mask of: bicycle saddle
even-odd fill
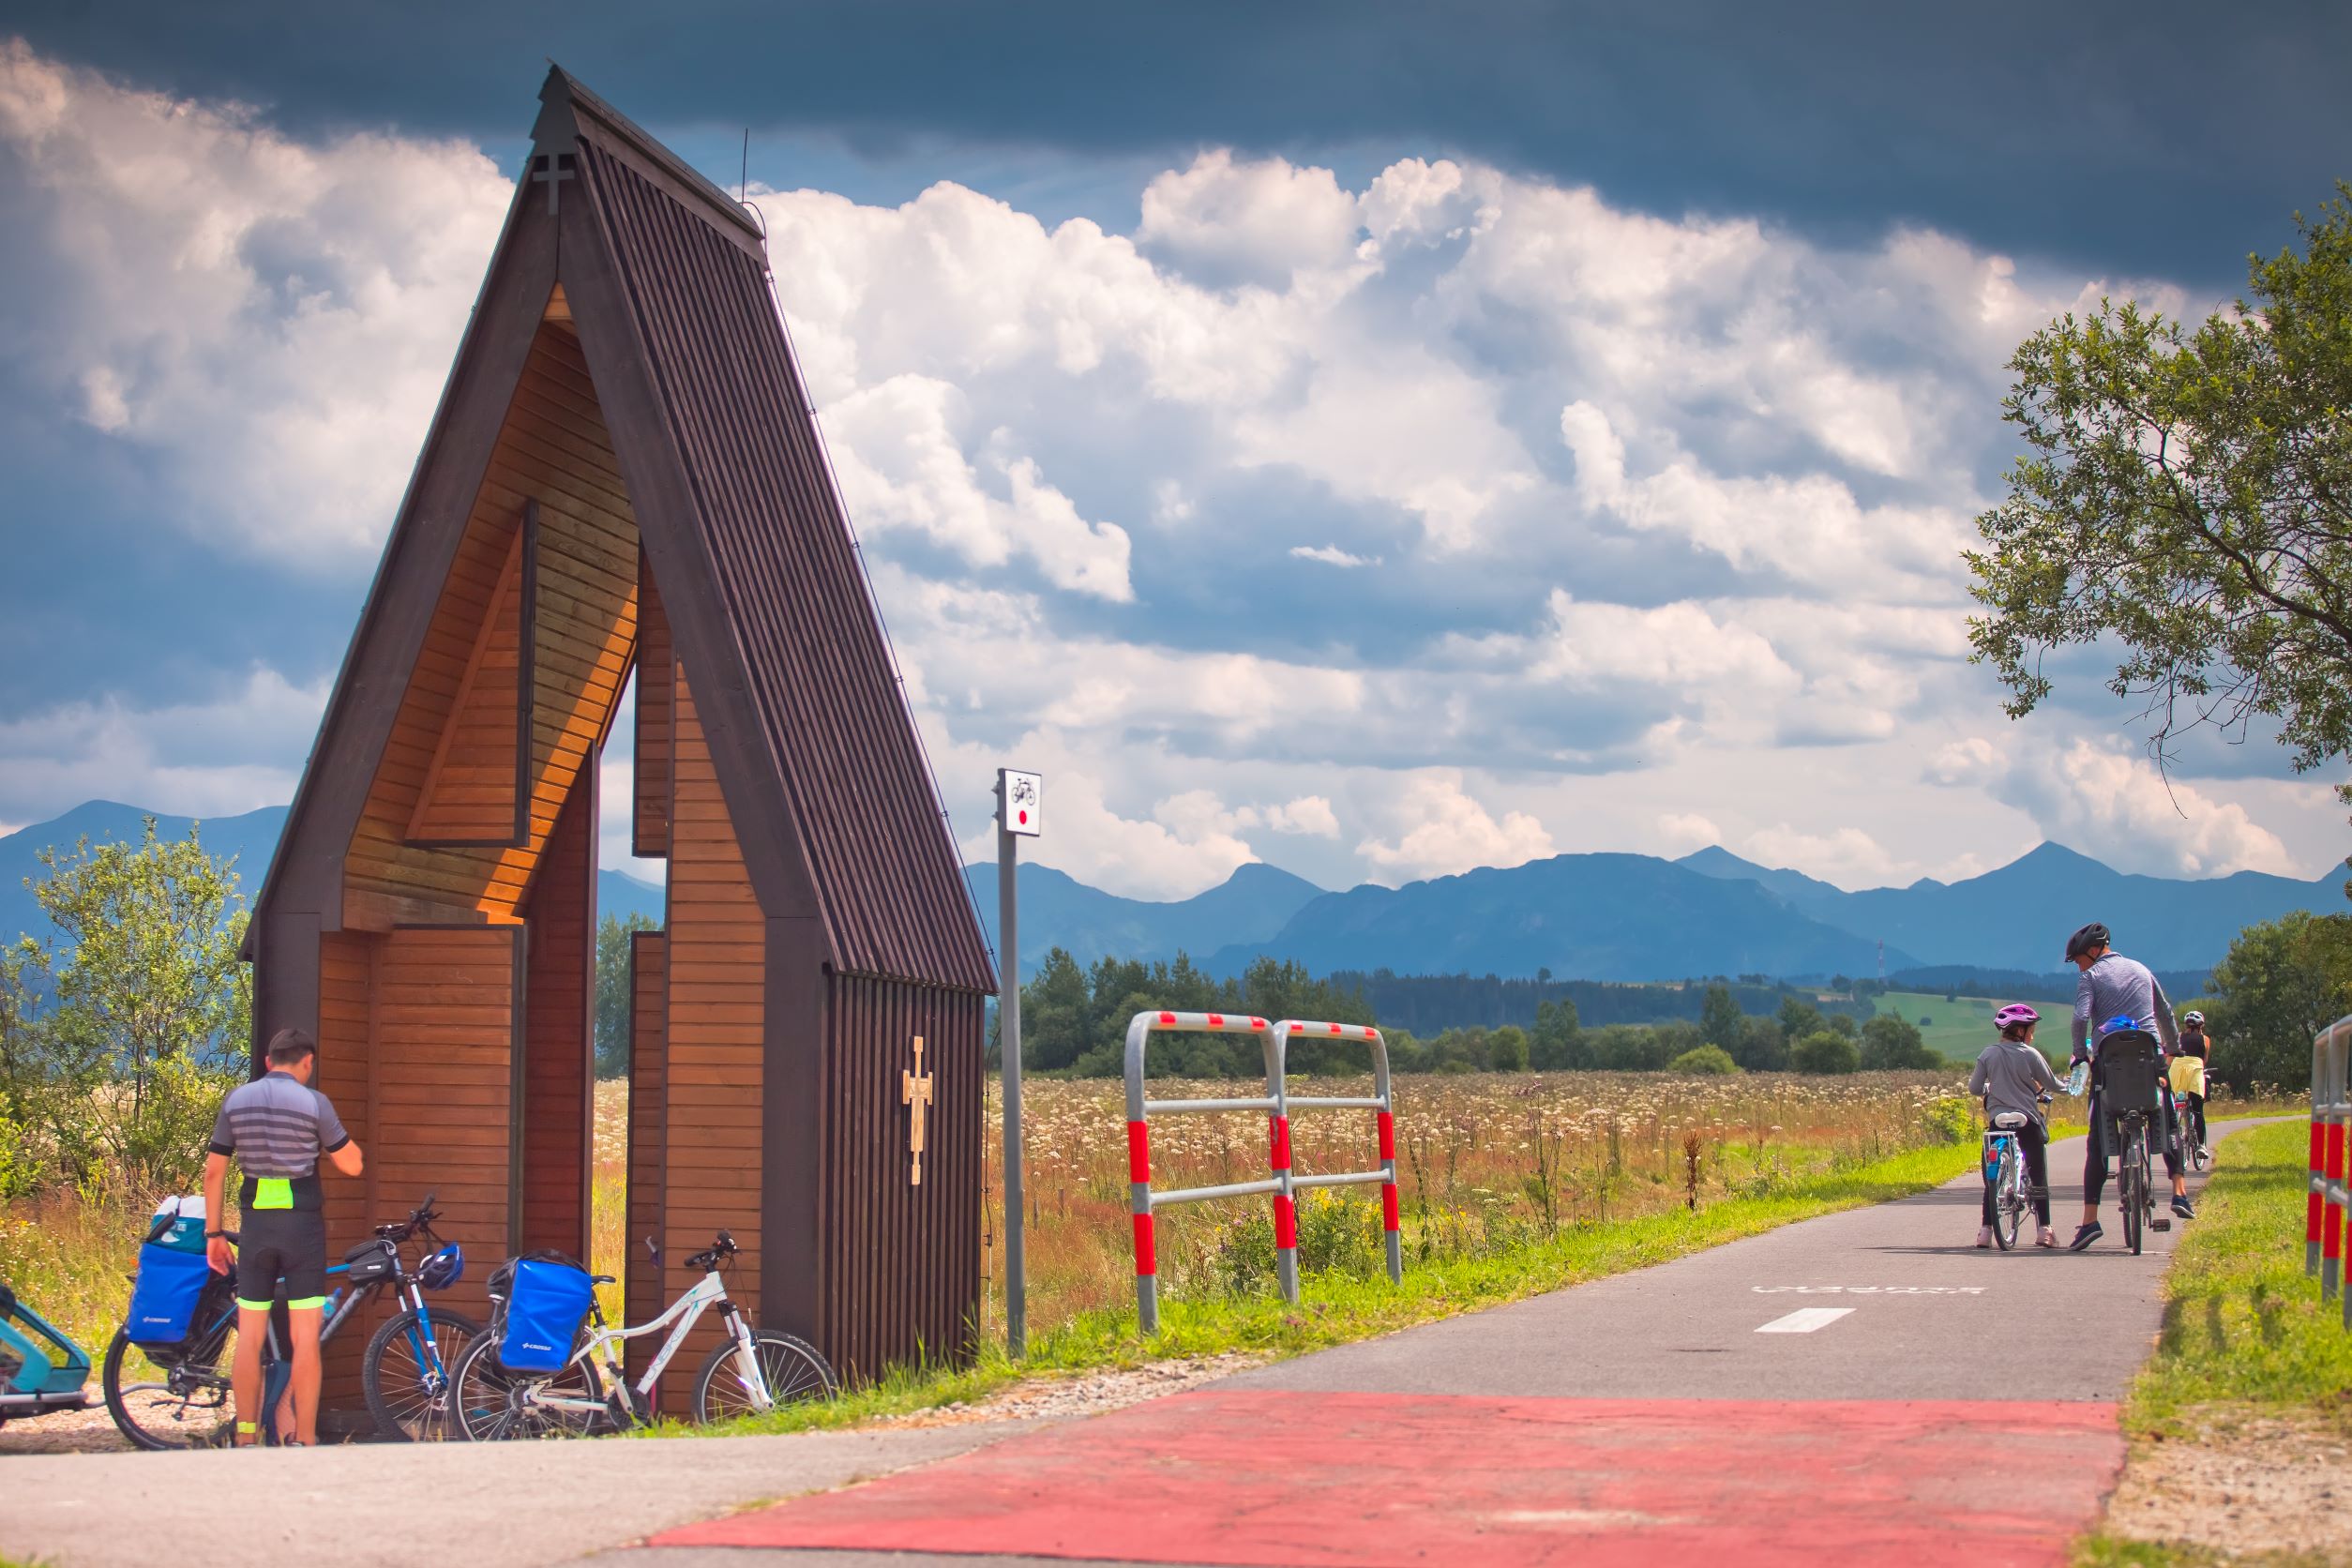
[[[2024,1112],[2010,1110],[1998,1113],[1993,1117],[1991,1125],[1999,1129],[2013,1129],[2022,1127],[2030,1120]]]
[[[591,1283],[598,1285],[611,1283],[618,1283],[615,1276],[605,1274],[593,1274],[591,1278]]]

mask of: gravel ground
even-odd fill
[[[2105,1530],[2113,1536],[2153,1543],[2196,1546],[2232,1556],[2272,1553],[2293,1554],[2300,1560],[2352,1565],[2352,1541],[2344,1527],[2345,1510],[2352,1505],[2352,1425],[2314,1414],[2303,1418],[2242,1417],[2217,1411],[2193,1438],[2136,1442],[2108,1512]]]
[[[83,1410],[53,1413],[33,1420],[13,1421],[0,1428],[0,1457],[14,1455],[123,1452],[131,1446],[120,1436],[102,1402],[94,1395],[93,1403]]]
[[[1243,1352],[1157,1363],[1138,1367],[1027,1378],[977,1401],[957,1403],[866,1424],[877,1428],[949,1426],[991,1422],[1090,1416],[1185,1390],[1263,1364],[1269,1358]]]

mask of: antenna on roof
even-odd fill
[[[744,204],[747,191],[747,172],[748,127],[744,130],[741,173],[739,179],[739,204]]]

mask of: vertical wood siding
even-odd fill
[[[870,1378],[893,1364],[963,1360],[979,1307],[983,1002],[976,997],[898,982],[847,976],[834,979],[828,1008],[826,1244],[827,1312],[822,1348],[846,1377]],[[923,1065],[934,1078],[920,1186],[911,1183],[910,1108],[902,1102],[903,1072],[913,1067],[912,1041],[925,1039]]]
[[[674,809],[669,886],[666,1156],[663,1193],[667,1300],[694,1283],[682,1259],[709,1245],[716,1229],[727,1229],[743,1250],[730,1278],[730,1293],[757,1318],[760,1282],[762,1072],[764,1047],[764,923],[695,709],[686,671],[675,678]],[[685,1375],[667,1380],[671,1396],[681,1396],[718,1331],[715,1315],[706,1315],[674,1364]]]
[[[590,1186],[593,1149],[593,1006],[595,925],[596,776],[594,767],[583,769],[548,842],[528,899],[521,1234],[524,1249],[553,1248],[587,1261],[590,1243]]]
[[[514,920],[539,854],[579,773],[602,740],[635,651],[639,545],[636,522],[574,332],[560,323],[543,324],[505,419],[473,514],[346,856],[348,888],[481,910],[492,920]],[[410,842],[410,824],[496,594],[526,503],[537,502],[537,550],[532,565],[532,775],[527,842],[517,848],[424,847]]]
[[[633,853],[656,858],[670,853],[671,730],[673,656],[670,629],[649,566],[641,560],[639,642],[635,714]]]
[[[663,1241],[663,1168],[665,1154],[667,1039],[666,968],[667,936],[660,931],[633,932],[630,956],[631,1034],[629,1063],[629,1118],[624,1277],[625,1317],[633,1324],[656,1318],[666,1304],[661,1274],[645,1246],[647,1238]],[[631,1375],[639,1375],[658,1347],[650,1337],[629,1341],[626,1348]]]

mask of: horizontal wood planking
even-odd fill
[[[854,976],[833,977],[827,1014],[825,1269],[828,1289],[822,1348],[846,1378],[872,1379],[893,1364],[963,1361],[971,1353],[979,1304],[984,1002],[967,993]],[[904,1073],[914,1068],[912,1040],[924,1038],[923,1068],[933,1077],[921,1184],[912,1182],[911,1113],[903,1098]]]
[[[325,933],[320,941],[320,1022],[314,1086],[329,1099],[367,1160],[375,1138],[371,1040],[372,942],[363,934]],[[346,1249],[369,1238],[381,1201],[375,1163],[369,1158],[358,1180],[341,1178],[322,1163],[322,1186],[331,1262],[339,1259]],[[368,1337],[389,1310],[378,1301],[347,1324],[325,1349],[321,1410],[341,1415],[365,1414],[360,1381],[361,1354]]]
[[[638,659],[635,716],[633,853],[644,857],[667,856],[671,812],[671,785],[673,652],[670,630],[649,565],[641,554],[640,596],[640,651]]]
[[[419,840],[477,840],[488,844],[512,841],[522,778],[520,770],[526,740],[520,708],[524,687],[525,543],[529,529],[516,528],[487,617],[480,626],[447,721],[444,726],[409,825],[408,837]]]
[[[523,1144],[522,1237],[525,1250],[554,1248],[587,1262],[590,1250],[590,1184],[593,1151],[593,1012],[596,805],[596,770],[583,769],[550,838],[528,904]]]
[[[518,929],[504,927],[476,930],[403,928],[371,940],[375,948],[375,1051],[381,1125],[369,1157],[381,1200],[404,1212],[433,1188],[447,1217],[437,1229],[466,1251],[465,1280],[435,1300],[486,1323],[488,1304],[482,1282],[508,1255],[511,1082]]]
[[[743,1250],[729,1279],[731,1295],[758,1320],[762,1130],[758,1117],[765,1039],[761,1028],[714,1020],[763,1009],[765,993],[764,923],[713,768],[685,671],[677,670],[672,686],[675,792],[681,809],[671,834],[665,988],[667,1003],[663,1214],[667,1301],[694,1284],[683,1258],[710,1244],[714,1231],[725,1228]],[[665,1397],[674,1409],[690,1395],[692,1378],[719,1334],[716,1315],[706,1314],[665,1379]]]
[[[652,1320],[664,1307],[662,1273],[644,1244],[649,1237],[659,1244],[663,1234],[663,1184],[667,1008],[664,978],[667,938],[663,932],[633,932],[630,961],[631,1016],[626,1220],[625,1230],[625,1316],[632,1325]],[[629,1340],[627,1366],[639,1375],[656,1349],[648,1340]]]
[[[504,426],[346,859],[346,882],[353,890],[481,909],[494,918],[513,919],[558,813],[610,723],[635,652],[639,546],[636,523],[575,336],[551,324],[539,333]],[[538,503],[538,542],[534,561],[532,767],[527,843],[519,848],[425,847],[408,843],[408,826],[456,701],[477,635],[488,619],[507,550],[525,504]]]

